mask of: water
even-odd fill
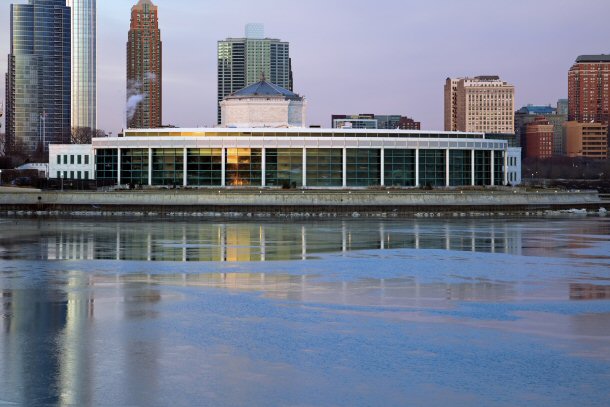
[[[223,406],[473,406],[608,406],[610,391],[610,219],[577,217],[560,219],[456,219],[257,222],[58,220],[0,219],[0,288],[2,292],[0,330],[0,406],[170,406],[212,405]]]

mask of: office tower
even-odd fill
[[[581,123],[574,121],[565,122],[566,134],[566,155],[569,157],[583,157],[599,159],[608,159],[608,125],[601,123]]]
[[[594,122],[599,123],[608,124],[609,120],[610,98],[609,88],[610,84],[610,55],[582,55],[577,58],[575,63],[569,71],[568,76],[568,120],[584,123]]]
[[[10,153],[19,154],[43,160],[49,143],[68,143],[70,139],[71,103],[71,42],[70,9],[64,0],[30,0],[27,4],[11,4],[11,30],[10,53],[8,57],[8,72],[6,76],[6,115],[7,149]]]
[[[563,115],[567,117],[568,113],[568,99],[559,99],[557,102],[557,114],[559,115]]]
[[[421,124],[408,117],[399,115],[386,115],[364,114],[360,114],[356,115],[332,115],[332,128],[343,128],[366,129],[409,130],[420,130]]]
[[[553,144],[554,126],[543,116],[536,116],[534,121],[526,125],[525,138],[525,147],[526,145],[524,156],[527,158],[532,158],[545,159],[553,156]]]
[[[514,86],[502,80],[497,76],[479,76],[472,78],[447,78],[445,86],[445,131],[459,131],[510,134],[514,134]]]
[[[158,128],[162,126],[162,48],[161,35],[158,25],[158,8],[149,0],[141,0],[131,9],[131,21],[127,45],[127,100],[126,111],[127,127],[132,128]]]
[[[72,43],[72,113],[71,122],[72,128],[88,128],[94,131],[97,127],[97,94],[96,71],[96,0],[69,0],[68,4],[71,8],[72,17],[71,21]]]
[[[293,91],[292,72],[289,51],[289,43],[277,39],[265,38],[264,27],[260,24],[248,24],[245,30],[246,38],[228,38],[218,42],[218,92],[217,96],[218,108],[218,124],[221,124],[221,115],[220,102],[227,96],[245,87],[258,82],[262,79],[286,89]]]
[[[563,125],[567,120],[567,107],[565,110],[560,106],[561,100],[559,100],[557,108],[547,105],[533,105],[529,104],[516,111],[514,116],[515,126],[515,133],[516,139],[522,147],[527,148],[526,128],[529,123],[533,123],[537,117],[542,117],[553,126],[553,140],[552,144],[553,150],[553,156],[558,156],[565,155],[564,130]],[[565,112],[563,114],[559,112]]]

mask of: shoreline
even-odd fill
[[[610,202],[602,200],[596,191],[525,190],[518,188],[497,188],[481,190],[435,190],[431,191],[413,190],[275,190],[158,190],[103,192],[13,191],[0,191],[0,216],[60,217],[64,216],[89,217],[147,217],[250,218],[374,218],[425,217],[540,216],[552,214],[605,214],[605,209],[610,209]]]

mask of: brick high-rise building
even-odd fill
[[[162,48],[161,35],[158,25],[158,8],[149,0],[141,0],[131,9],[131,21],[127,45],[127,127],[132,128],[157,128],[162,126]]]
[[[452,131],[479,132],[502,134],[514,134],[514,86],[502,80],[497,76],[478,76],[473,78],[447,78],[445,86],[445,131]]]
[[[599,123],[608,124],[609,120],[610,98],[610,55],[582,55],[577,58],[575,63],[568,72],[568,120],[583,123],[589,123],[594,122]]]
[[[525,152],[524,156],[527,158],[537,158],[544,159],[553,157],[553,149],[554,127],[544,116],[539,116],[534,119],[534,121],[526,125],[525,136]]]
[[[601,123],[580,123],[575,121],[565,122],[566,134],[566,155],[569,157],[584,157],[598,159],[608,159],[608,125]]]

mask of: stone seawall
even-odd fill
[[[368,191],[334,191],[227,190],[169,191],[75,192],[5,192],[0,190],[0,213],[16,212],[20,211],[46,213],[90,212],[95,214],[130,213],[161,214],[176,213],[253,213],[273,215],[282,214],[387,214],[406,215],[424,212],[518,212],[575,209],[597,210],[603,205],[596,191],[567,192],[563,191],[538,191],[526,192],[521,190],[465,191]]]

